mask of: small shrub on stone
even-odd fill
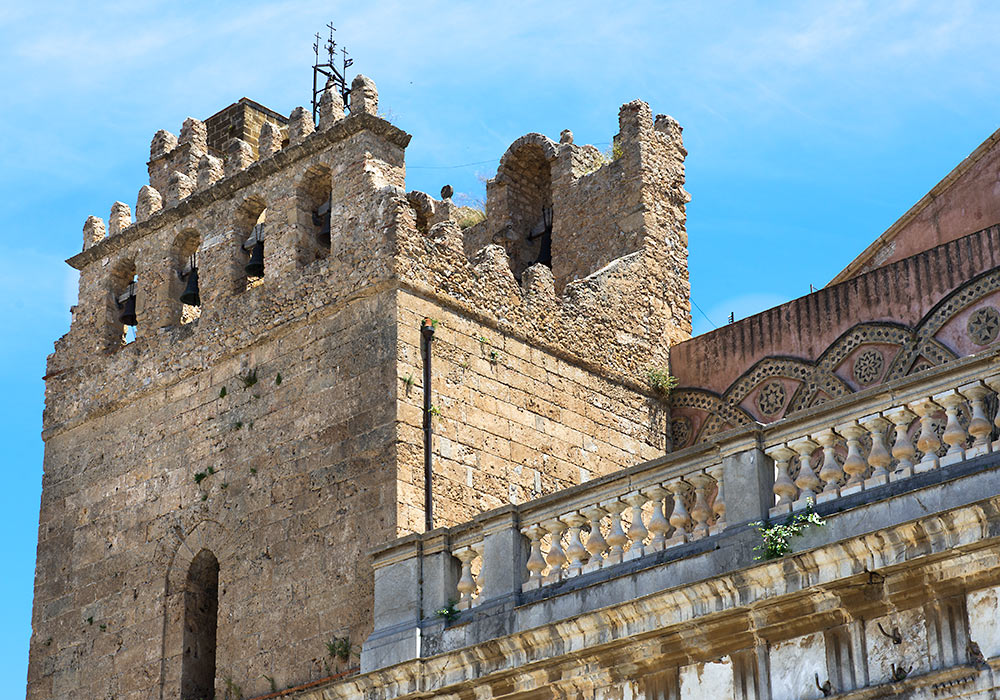
[[[435,611],[435,615],[443,618],[447,623],[457,618],[460,613],[456,606],[456,601],[452,600],[449,600],[447,605]]]
[[[650,385],[654,390],[665,398],[669,396],[673,389],[677,386],[678,382],[677,378],[670,374],[668,370],[661,368],[650,368],[648,371],[648,381]]]
[[[354,654],[354,648],[350,641],[349,637],[338,637],[334,636],[330,641],[326,643],[328,653],[330,657],[338,659],[342,661],[348,661],[352,654]]]
[[[801,536],[806,529],[811,526],[825,526],[825,522],[813,509],[811,500],[803,512],[794,514],[784,524],[766,525],[760,521],[749,524],[762,536],[762,543],[756,546],[754,550],[757,554],[753,560],[770,560],[780,558],[790,552],[792,539]]]

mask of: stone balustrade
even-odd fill
[[[774,500],[768,515],[775,517],[805,508],[810,502],[823,503],[868,490],[1000,449],[1000,440],[993,442],[994,422],[987,416],[987,405],[995,405],[1000,383],[1000,373],[984,372],[975,376],[938,369],[925,381],[910,381],[902,384],[887,397],[882,391],[870,399],[862,397],[839,406],[840,410],[821,412],[821,421],[812,416],[803,420],[783,421],[764,433],[765,452],[774,462]],[[1000,413],[995,424],[1000,429]]]
[[[649,569],[677,564],[687,577],[697,578],[695,568],[709,576],[751,564],[756,521],[780,521],[811,502],[825,515],[889,499],[959,475],[965,461],[978,460],[964,471],[983,469],[981,457],[1000,451],[1000,414],[996,409],[1000,380],[1000,349],[971,356],[805,409],[766,427],[757,424],[724,432],[703,443],[536,500],[487,512],[467,523],[401,538],[375,551],[375,631],[366,643],[361,667],[371,669],[421,654],[421,636],[431,626],[453,621],[452,606],[462,621],[471,613],[493,616],[592,586],[607,586]],[[662,586],[671,586],[669,576],[662,579]]]

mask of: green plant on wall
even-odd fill
[[[650,368],[647,373],[647,379],[650,386],[653,390],[664,398],[669,397],[670,393],[675,389],[678,383],[677,378],[670,374],[668,370],[663,368]]]
[[[435,611],[435,615],[442,618],[447,622],[450,622],[457,618],[460,613],[456,606],[456,600],[449,600],[447,605]]]
[[[761,521],[750,523],[762,537],[762,542],[753,549],[756,553],[755,560],[770,560],[779,558],[787,554],[791,548],[791,540],[802,535],[805,530],[812,526],[825,526],[825,522],[813,509],[813,503],[810,499],[804,512],[794,514],[782,524],[768,525]]]
[[[335,658],[347,662],[355,652],[354,646],[352,644],[349,637],[340,637],[334,636],[331,640],[326,643],[328,654],[331,658]]]
[[[258,379],[256,367],[245,374],[246,375],[240,375],[239,378],[245,390],[257,384]]]

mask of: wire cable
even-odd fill
[[[691,298],[692,303],[702,315],[713,327],[713,328],[718,329],[718,327],[708,316],[694,300],[695,299]]]

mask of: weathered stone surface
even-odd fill
[[[225,176],[229,177],[238,173],[251,165],[254,161],[253,149],[249,144],[241,139],[233,139],[226,145],[225,170]]]
[[[297,107],[291,113],[288,126],[289,138],[290,145],[296,145],[302,142],[304,139],[315,131],[315,126],[312,115],[305,107]]]
[[[201,158],[199,162],[197,174],[197,189],[202,190],[207,188],[225,176],[224,160],[209,154],[205,154]]]
[[[89,216],[85,222],[83,229],[83,248],[85,250],[105,239],[106,231],[104,222],[101,218],[94,216]]]
[[[366,76],[359,74],[352,81],[350,97],[350,110],[352,115],[366,113],[374,115],[378,115],[378,92],[374,81]]]
[[[345,105],[339,91],[332,81],[328,81],[321,96],[319,104],[319,130],[323,131],[330,128],[338,121],[344,118],[345,112]]]
[[[169,178],[166,193],[166,204],[167,208],[175,206],[182,200],[192,194],[195,190],[197,185],[196,181],[180,171],[174,171]]]
[[[275,126],[268,122],[262,126],[260,134],[259,153],[261,158],[266,158],[271,156],[278,152],[282,146],[282,136],[279,129]]]
[[[140,190],[138,194],[136,208],[136,222],[142,222],[148,220],[151,216],[159,211],[163,205],[162,197],[155,189],[148,185],[144,185]]]
[[[114,236],[118,235],[132,224],[131,208],[125,203],[117,200],[112,206],[108,222],[109,235]]]

